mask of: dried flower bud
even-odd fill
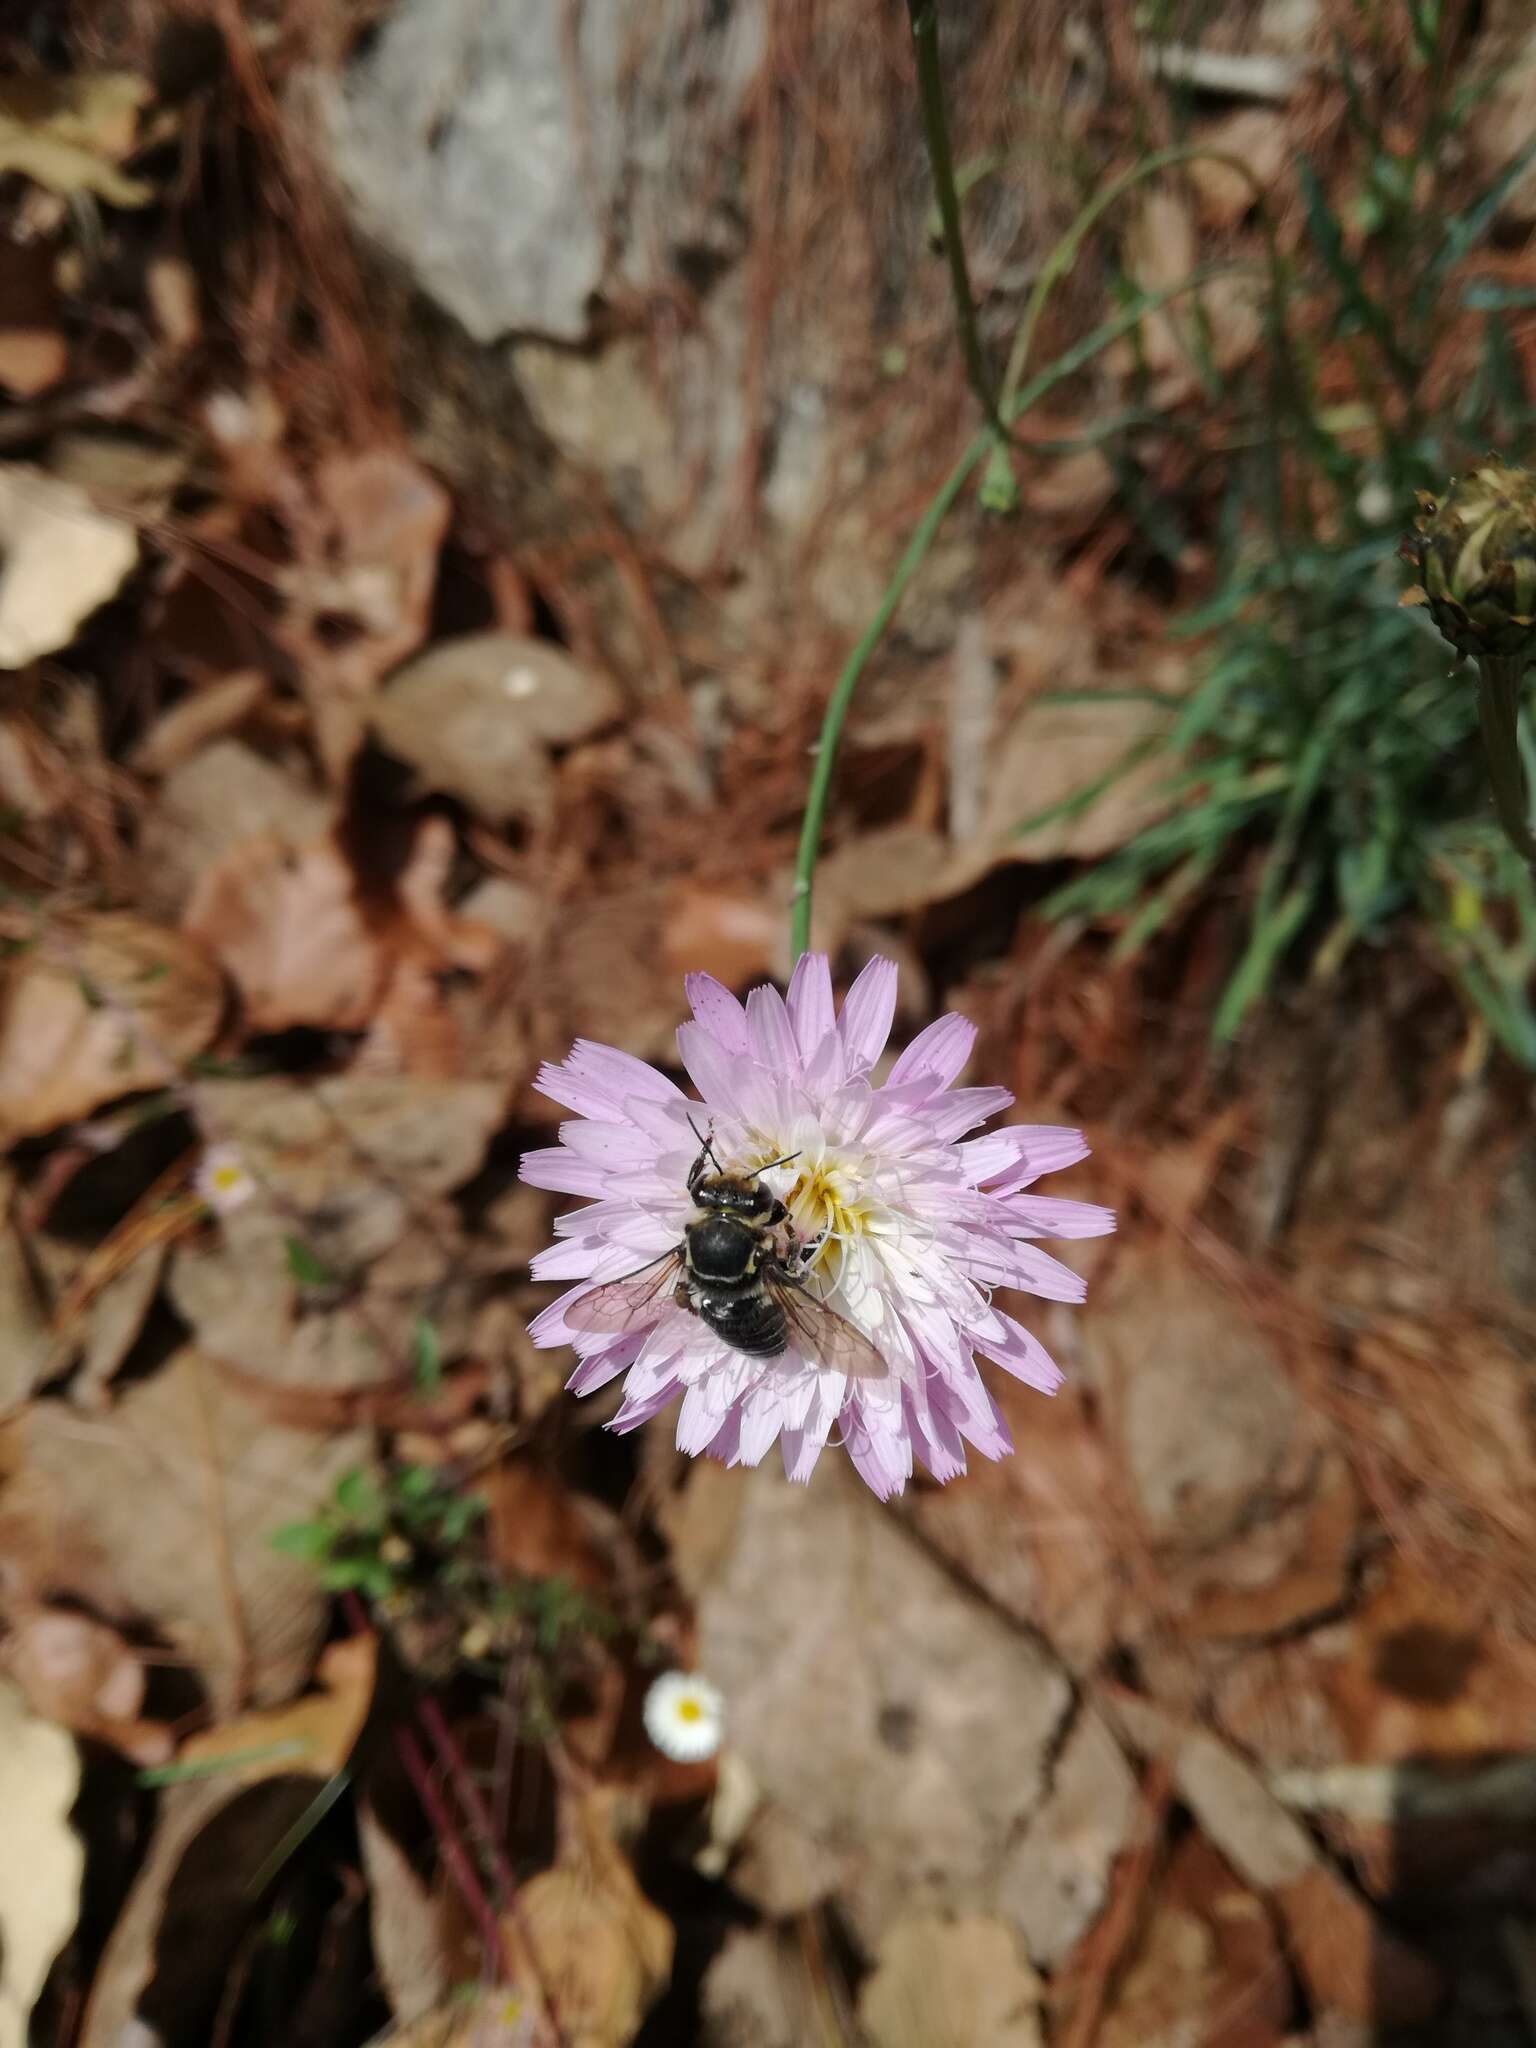
[[[1406,593],[1404,602],[1426,602],[1438,631],[1464,656],[1528,663],[1536,658],[1536,476],[1490,455],[1452,485],[1440,501],[1421,494],[1422,514],[1401,552],[1418,567],[1423,587]]]

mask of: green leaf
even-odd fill
[[[419,1393],[426,1394],[437,1390],[442,1385],[443,1373],[440,1342],[435,1325],[426,1315],[418,1316],[413,1328],[411,1344],[413,1384]]]
[[[1220,1043],[1234,1038],[1249,1009],[1264,991],[1283,952],[1295,936],[1313,905],[1316,889],[1306,877],[1292,888],[1266,919],[1254,925],[1243,958],[1224,991],[1212,1025],[1212,1036]]]
[[[317,1563],[328,1557],[334,1545],[335,1533],[328,1524],[318,1521],[286,1523],[272,1531],[269,1540],[272,1547],[282,1553],[298,1557],[308,1562]]]
[[[387,1502],[373,1474],[363,1468],[353,1468],[343,1475],[337,1484],[335,1496],[338,1507],[352,1520],[372,1526],[382,1525],[387,1518]]]
[[[295,1236],[286,1236],[284,1242],[289,1272],[299,1285],[308,1287],[329,1288],[337,1285],[337,1277],[315,1254],[303,1240]]]

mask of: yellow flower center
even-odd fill
[[[693,1697],[684,1697],[677,1702],[676,1711],[679,1720],[688,1723],[700,1722],[704,1717],[702,1705],[698,1699]]]
[[[212,1175],[212,1185],[219,1193],[227,1193],[237,1188],[242,1184],[244,1177],[243,1169],[234,1164],[224,1164],[215,1168]]]

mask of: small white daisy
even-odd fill
[[[256,1183],[236,1148],[226,1143],[207,1147],[193,1177],[195,1190],[207,1207],[217,1215],[227,1214],[247,1202],[255,1192]]]
[[[643,1705],[644,1726],[652,1742],[666,1757],[678,1762],[697,1762],[712,1756],[720,1745],[724,1723],[724,1699],[717,1688],[696,1674],[672,1670],[653,1681]]]

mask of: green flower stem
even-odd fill
[[[1519,689],[1526,658],[1484,656],[1478,662],[1478,701],[1488,774],[1498,821],[1510,842],[1536,874],[1536,838],[1531,831],[1526,784],[1518,738]]]
[[[937,57],[937,0],[908,0],[916,50],[926,138],[949,260],[959,328],[971,385],[988,421],[987,432],[973,441],[922,516],[865,632],[851,652],[830,695],[817,743],[797,854],[791,911],[791,953],[797,959],[809,946],[813,878],[836,753],[854,689],[946,515],[977,464],[1007,441],[1015,424],[1044,393],[1163,304],[1235,266],[1210,266],[1167,289],[1150,293],[1060,357],[1052,367],[1021,389],[1030,350],[1052,290],[1069,271],[1088,233],[1114,201],[1152,175],[1196,159],[1221,163],[1243,178],[1252,190],[1267,249],[1275,364],[1293,375],[1284,323],[1285,275],[1264,188],[1246,162],[1219,150],[1186,145],[1159,151],[1104,187],[1082,209],[1049,254],[1034,285],[1012,345],[999,401],[993,401],[985,373],[965,257]],[[1277,543],[1284,547],[1279,525],[1279,475],[1273,496]]]
[[[852,696],[863,671],[967,479],[996,443],[989,428],[974,438],[929,505],[902,554],[871,621],[849,655],[830,694],[817,741],[796,860],[791,909],[791,953],[794,960],[807,950],[810,940],[813,879],[836,752]],[[1014,397],[1007,414],[1010,427],[1049,391],[1167,302],[1238,266],[1223,264],[1200,268],[1172,286],[1145,295],[1101,325],[1035,377]]]
[[[907,0],[914,42],[924,136],[935,188],[957,320],[968,380],[996,442],[1005,443],[1007,434],[986,369],[968,271],[938,55],[938,0]]]

